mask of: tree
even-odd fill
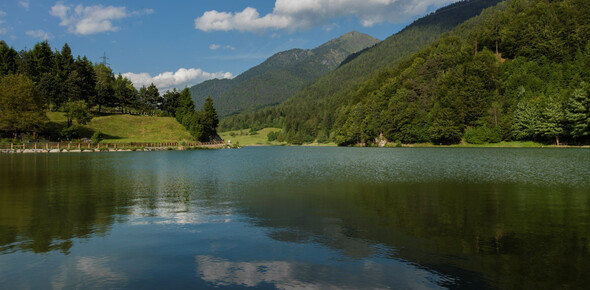
[[[11,131],[18,133],[25,130],[32,130],[42,125],[47,118],[43,107],[44,101],[36,89],[34,82],[27,77],[22,75],[9,75],[4,77],[0,81],[0,130]]]
[[[111,68],[103,64],[99,64],[94,66],[94,73],[96,76],[96,83],[95,88],[96,94],[91,102],[91,103],[99,106],[98,111],[100,112],[103,106],[115,104],[114,95],[114,91],[113,86],[115,78],[112,72]]]
[[[63,108],[65,115],[67,119],[67,123],[68,127],[72,126],[74,119],[79,125],[84,125],[88,123],[93,117],[88,107],[86,102],[82,100],[78,100],[76,101],[69,101],[65,103]]]
[[[80,90],[80,94],[78,98],[86,101],[87,103],[92,104],[92,100],[96,100],[96,84],[97,78],[92,64],[85,56],[82,58],[78,57],[74,64],[75,66],[75,72],[77,72],[80,82],[77,84]]]
[[[34,82],[38,82],[41,76],[45,73],[54,73],[54,55],[48,42],[44,41],[36,44],[31,52],[32,60],[32,67],[30,67],[30,77]]]
[[[179,105],[179,99],[180,93],[174,89],[172,90],[174,91],[168,91],[164,94],[161,96],[160,109],[165,112],[169,115],[173,117],[175,117],[177,108]]]
[[[136,100],[137,96],[137,91],[129,79],[123,77],[120,73],[115,80],[114,85],[114,94],[115,104],[121,107],[122,112],[124,113],[126,108],[130,105],[134,104]]]
[[[37,88],[43,99],[47,105],[47,108],[51,110],[58,108],[62,102],[62,97],[63,83],[59,82],[53,74],[49,73],[44,73],[37,84]]]
[[[158,101],[160,96],[157,87],[152,83],[147,87],[144,86],[139,89],[138,96],[138,103],[139,101],[138,108],[145,113],[152,113],[158,106]]]
[[[203,126],[204,134],[204,138],[208,141],[214,139],[217,135],[217,127],[219,122],[216,110],[213,105],[213,101],[210,96],[208,96],[203,107],[201,118],[201,122]]]
[[[535,105],[527,101],[519,102],[513,114],[514,115],[512,126],[511,125],[512,134],[516,140],[524,140],[528,139],[533,138],[536,132],[539,121],[539,114],[537,109]]]
[[[576,89],[572,94],[569,99],[565,112],[565,118],[569,132],[570,136],[575,139],[579,139],[588,136],[590,133],[588,129],[589,127],[588,121],[590,117],[588,105],[590,105],[586,91],[583,89]]]
[[[17,73],[17,65],[16,61],[18,57],[18,53],[13,48],[8,46],[4,40],[0,40],[0,78],[3,76]]]
[[[536,129],[537,134],[543,137],[551,138],[555,138],[556,144],[560,146],[559,138],[564,132],[563,123],[564,115],[561,104],[552,98],[541,113],[540,121]]]
[[[456,114],[451,109],[447,108],[443,108],[434,113],[434,119],[432,125],[430,129],[430,137],[433,143],[437,144],[453,144],[458,143],[461,139],[462,134],[461,129],[457,124],[457,118]]]

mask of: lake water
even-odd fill
[[[0,289],[125,288],[151,289],[196,288],[387,288],[426,288],[527,289],[585,288],[590,282],[590,149],[370,148],[250,147],[238,150],[0,155]]]

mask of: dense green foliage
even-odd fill
[[[213,105],[213,101],[209,96],[206,100],[201,111],[195,111],[195,106],[188,88],[184,88],[178,95],[178,106],[176,110],[176,120],[188,130],[193,137],[200,141],[205,142],[213,141],[219,139],[217,132],[218,120],[217,113]]]
[[[202,105],[208,96],[213,96],[220,115],[224,116],[234,113],[280,103],[293,95],[297,91],[323,75],[335,69],[351,54],[373,45],[379,41],[373,37],[355,31],[332,40],[312,50],[294,49],[275,54],[261,64],[243,73],[231,80],[210,80],[195,86],[191,88],[191,93],[197,106]]]
[[[9,131],[17,133],[24,130],[33,130],[38,128],[43,124],[46,119],[45,112],[43,108],[43,101],[40,97],[33,82],[28,78],[22,75],[11,75],[0,79],[0,130]]]
[[[294,98],[282,106],[247,116],[238,116],[223,123],[226,128],[249,123],[277,122],[287,130],[287,140],[295,143],[324,138],[328,134],[340,145],[371,144],[381,135],[391,141],[406,143],[431,142],[437,144],[451,144],[460,142],[462,138],[471,143],[498,142],[502,140],[532,140],[559,143],[561,138],[571,144],[588,143],[590,102],[588,98],[590,77],[590,9],[583,0],[552,1],[542,0],[511,0],[486,10],[479,16],[461,25],[451,33],[396,66],[378,73],[347,94],[337,94],[322,101],[307,102]],[[361,55],[343,67],[353,65]]]
[[[268,108],[254,112],[242,114],[223,119],[221,123],[221,130],[233,130],[252,126],[257,127],[281,127],[285,129],[287,141],[293,143],[312,142],[315,138],[319,141],[329,141],[333,134],[337,111],[348,103],[365,81],[380,77],[377,72],[395,67],[402,60],[439,38],[442,34],[452,29],[466,20],[478,14],[485,8],[496,4],[500,0],[482,0],[484,1],[459,2],[441,9],[416,21],[404,29],[371,48],[365,50],[361,53],[353,55],[348,59],[336,70],[320,78],[312,84],[299,91],[290,99],[278,106]]]
[[[186,119],[185,127],[189,128],[196,139],[208,141],[216,137],[217,116],[211,102],[207,103],[203,112],[194,112],[194,107],[180,102],[183,95],[192,103],[188,89],[180,93],[174,90],[161,95],[154,84],[137,90],[130,80],[121,75],[115,76],[110,68],[104,64],[92,64],[86,57],[74,59],[67,43],[63,46],[62,50],[53,52],[47,41],[36,44],[32,50],[18,52],[0,40],[0,130],[4,132],[43,131],[48,135],[57,135],[63,138],[70,139],[79,135],[80,128],[75,126],[87,124],[95,115],[90,111],[95,108],[96,113],[101,113],[104,106],[112,108],[109,112],[172,116],[181,121]],[[45,111],[57,111],[64,112],[66,128],[53,123],[43,129],[46,119]],[[178,109],[182,112],[181,117],[177,116]]]

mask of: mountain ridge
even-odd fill
[[[321,76],[337,68],[343,60],[351,54],[372,46],[380,41],[372,36],[355,31],[352,31],[312,49],[300,49],[296,48],[280,52],[273,55],[260,64],[231,79],[216,79],[207,81],[190,88],[196,106],[202,104],[207,96],[211,96],[220,115],[224,116],[234,113],[280,103],[289,97],[301,88]]]

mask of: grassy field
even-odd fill
[[[231,141],[232,144],[236,144],[239,142],[239,146],[245,146],[280,145],[284,145],[287,143],[275,142],[277,141],[270,142],[268,141],[267,134],[271,132],[279,131],[282,129],[276,128],[265,128],[256,132],[258,133],[254,135],[250,135],[248,129],[242,130],[222,132],[219,134],[221,138],[227,141]]]
[[[236,142],[239,142],[240,146],[279,146],[292,145],[285,142],[276,142],[278,141],[269,142],[267,137],[268,133],[273,132],[281,131],[281,128],[265,128],[260,130],[254,135],[249,134],[249,129],[240,130],[223,132],[219,133],[222,139],[226,140],[230,140],[232,144],[236,144]],[[310,143],[309,144],[305,144],[302,146],[336,146],[336,143]]]
[[[104,143],[154,142],[175,142],[185,140],[193,140],[189,132],[172,117],[157,117],[143,116],[121,115],[109,115],[103,116],[95,117],[84,127],[89,135],[98,130],[105,135]],[[65,128],[66,119],[63,113],[57,112],[49,112],[47,115],[50,121]]]

